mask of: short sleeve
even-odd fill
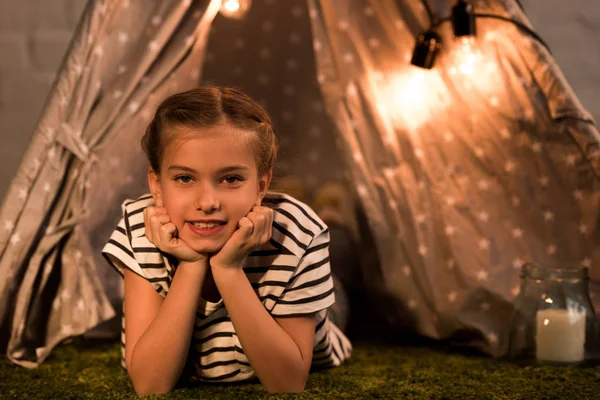
[[[275,317],[289,317],[314,313],[330,307],[335,301],[334,289],[330,266],[329,247],[329,230],[324,230],[314,238],[301,259],[287,286],[271,311],[271,315]]]
[[[125,219],[123,217],[111,235],[110,238],[102,250],[102,254],[108,262],[120,275],[124,276],[124,268],[128,268],[140,276],[144,277],[143,271],[136,260],[131,244],[130,240],[127,234]]]
[[[145,205],[140,202],[124,203],[123,210],[123,217],[102,250],[102,254],[112,267],[123,276],[126,267],[148,281],[156,291],[164,297],[168,292],[174,271],[168,258],[155,246],[145,236],[142,211]],[[132,211],[127,209],[137,207]]]

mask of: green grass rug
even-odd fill
[[[312,372],[307,383],[305,392],[300,395],[268,395],[259,383],[227,385],[207,385],[178,389],[167,395],[147,396],[154,399],[289,399],[522,399],[600,399],[600,367],[522,366],[481,356],[460,354],[439,346],[431,347],[412,347],[384,344],[356,343],[352,359],[341,367],[322,371]],[[119,365],[119,343],[92,343],[76,340],[71,344],[59,346],[45,363],[35,370],[27,370],[10,363],[5,357],[0,363],[0,399],[130,399],[136,397],[127,375]]]

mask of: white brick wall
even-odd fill
[[[24,151],[58,67],[66,49],[73,31],[87,0],[0,0],[0,198],[4,195]],[[529,17],[536,29],[548,43],[566,76],[585,107],[600,121],[600,62],[600,0],[521,0]]]
[[[600,0],[522,0],[523,5],[530,20],[535,29],[548,44],[557,62],[582,104],[596,119],[597,124],[600,124],[600,61]]]
[[[64,55],[87,0],[0,0],[0,198],[3,197],[25,150],[55,76],[58,67]]]

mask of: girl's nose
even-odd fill
[[[201,189],[197,195],[196,195],[194,207],[198,210],[208,213],[220,209],[220,202],[217,194],[214,189],[205,187]]]

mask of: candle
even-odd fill
[[[573,309],[544,309],[538,311],[536,317],[537,328],[536,341],[536,357],[540,360],[566,362],[575,362],[583,360],[584,356],[585,330],[585,312],[581,312]]]

